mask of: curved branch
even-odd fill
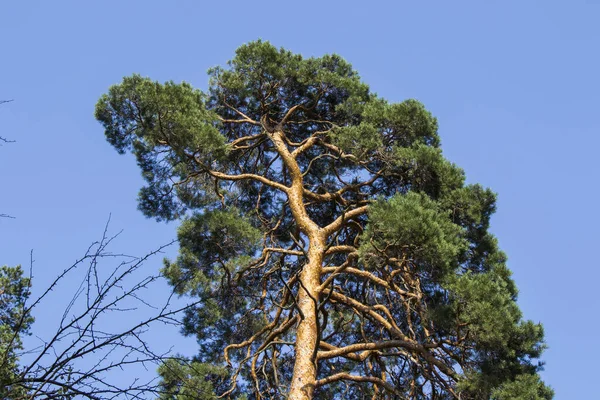
[[[287,194],[290,188],[280,183],[271,180],[263,176],[249,173],[245,173],[236,175],[232,175],[212,170],[208,170],[207,173],[212,176],[219,179],[231,181],[237,181],[251,179],[263,183],[268,186],[278,189]]]
[[[331,223],[323,228],[324,235],[328,236],[335,232],[343,226],[344,222],[352,219],[367,213],[369,208],[368,204],[356,208],[344,213],[337,218]]]
[[[401,395],[392,385],[386,382],[379,378],[368,376],[362,376],[352,375],[345,372],[335,374],[323,379],[318,380],[315,382],[315,386],[318,387],[322,386],[342,380],[347,380],[357,382],[365,382],[372,383],[376,385],[380,386],[389,392],[397,396]]]

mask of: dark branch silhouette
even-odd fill
[[[10,140],[2,136],[0,136],[0,142],[9,143],[13,143],[14,141],[15,140]],[[0,100],[0,105],[14,101],[12,100]],[[0,216],[4,216],[5,215],[0,215]]]
[[[160,392],[157,377],[140,380],[135,373],[141,368],[154,370],[166,360],[171,358],[171,350],[159,351],[152,348],[146,337],[147,331],[156,324],[179,325],[179,314],[192,305],[173,306],[174,292],[168,293],[161,299],[154,287],[162,277],[158,274],[150,275],[142,269],[147,260],[160,253],[174,242],[158,248],[141,257],[112,253],[107,249],[118,235],[108,236],[108,223],[101,239],[90,246],[84,255],[67,268],[34,300],[27,292],[20,320],[15,323],[9,345],[0,350],[0,372],[8,361],[13,345],[27,330],[25,321],[34,315],[39,306],[52,301],[51,295],[64,289],[61,285],[80,274],[80,284],[73,288],[73,295],[61,315],[55,331],[46,331],[38,337],[40,344],[34,347],[27,346],[17,355],[20,360],[20,366],[7,386],[9,398],[22,399],[60,399],[83,398],[96,400],[121,398],[140,399]],[[111,268],[101,265],[110,261],[117,264]],[[120,324],[115,328],[115,321],[125,321],[126,325]],[[33,258],[30,264],[30,275],[33,268]],[[119,372],[119,383],[114,379]]]

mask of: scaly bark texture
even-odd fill
[[[292,213],[300,229],[308,238],[307,260],[299,274],[298,305],[298,311],[301,315],[301,319],[298,325],[296,336],[294,367],[289,395],[289,399],[311,399],[314,391],[317,373],[316,362],[319,329],[318,324],[318,306],[320,294],[319,290],[321,271],[325,250],[325,239],[320,227],[309,217],[304,204],[304,185],[302,174],[294,156],[289,151],[284,141],[285,133],[279,129],[270,136],[290,175],[291,187],[286,191]]]
[[[323,258],[324,243],[317,233],[311,236],[308,253],[308,262],[304,267],[299,277],[302,287],[299,291],[298,298],[298,306],[304,316],[301,320],[297,329],[295,351],[295,360],[289,397],[291,399],[312,399],[317,375],[316,360],[319,333],[317,309],[320,295],[319,290],[321,266]]]
[[[489,220],[495,209],[495,193],[478,185],[466,185],[463,171],[442,157],[436,119],[417,100],[391,103],[374,95],[346,61],[335,55],[307,59],[259,40],[240,47],[226,68],[212,68],[206,94],[185,83],[159,83],[136,75],[124,79],[99,100],[95,115],[104,126],[107,139],[120,152],[132,151],[148,184],[140,191],[139,208],[147,215],[162,220],[182,220],[179,231],[180,253],[176,260],[165,262],[164,273],[178,293],[191,296],[199,304],[185,316],[185,334],[196,336],[200,350],[191,364],[219,366],[219,373],[204,373],[219,398],[242,398],[246,392],[254,399],[348,399],[503,399],[521,393],[532,398],[549,399],[553,393],[539,380],[537,360],[544,348],[542,326],[523,319],[516,303],[516,289],[495,238],[488,232]],[[190,367],[176,366],[184,377],[163,368],[164,399],[184,399],[188,382],[202,382]]]

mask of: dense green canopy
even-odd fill
[[[168,363],[160,370],[168,393],[163,398],[183,400],[190,398],[190,385],[223,397],[280,398],[294,392],[294,379],[305,379],[305,398],[510,399],[550,399],[553,392],[539,380],[540,355],[544,347],[542,326],[523,319],[516,302],[517,290],[495,238],[488,232],[490,217],[495,209],[495,193],[478,185],[466,185],[463,171],[442,156],[436,119],[416,99],[391,104],[370,91],[350,64],[335,54],[309,59],[259,40],[240,47],[226,68],[211,68],[209,89],[205,94],[186,83],[159,83],[134,74],[113,87],[97,102],[96,117],[104,126],[107,139],[120,153],[133,152],[147,184],[140,190],[139,207],[147,216],[163,220],[181,219],[179,258],[165,263],[164,273],[177,291],[201,301],[185,318],[185,334],[197,336],[199,352],[192,364]],[[314,368],[299,365],[307,347]]]
[[[11,384],[15,382],[19,371],[18,367],[19,355],[23,349],[22,336],[27,335],[34,319],[26,312],[25,303],[29,294],[30,284],[30,279],[23,276],[23,269],[19,266],[13,267],[3,266],[0,269],[0,399],[17,399],[24,398],[26,391],[21,387],[16,387]]]

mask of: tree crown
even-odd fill
[[[120,152],[130,151],[135,155],[147,184],[140,192],[139,207],[147,216],[162,220],[183,219],[179,233],[181,251],[176,261],[166,261],[164,273],[178,290],[201,299],[201,304],[185,316],[186,334],[196,335],[200,350],[195,362],[229,366],[229,385],[214,386],[221,396],[237,396],[240,385],[252,388],[255,398],[282,396],[301,370],[313,375],[310,391],[337,398],[345,391],[355,397],[396,395],[405,398],[506,398],[516,392],[548,399],[553,394],[536,376],[541,364],[536,361],[544,348],[542,326],[524,320],[516,304],[517,290],[495,238],[488,232],[490,217],[495,209],[495,194],[479,185],[465,185],[464,172],[442,156],[436,119],[416,99],[392,104],[372,93],[349,63],[335,54],[309,59],[259,40],[240,47],[226,68],[211,68],[209,89],[205,94],[185,83],[159,83],[135,74],[109,89],[96,106],[96,117],[104,126],[107,139]],[[306,344],[312,365],[301,367],[300,354]]]

